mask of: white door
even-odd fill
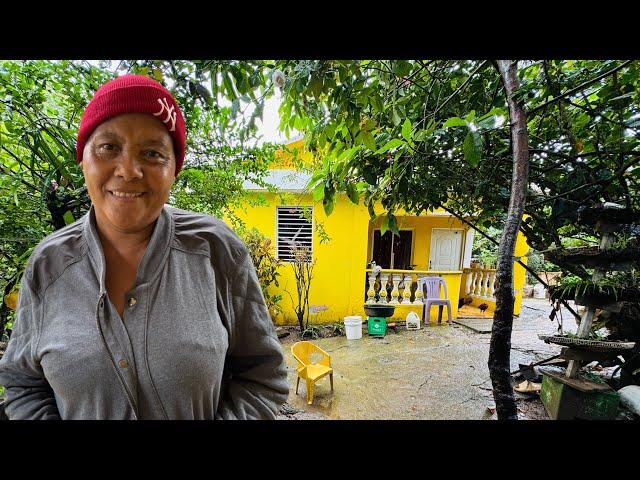
[[[434,228],[432,230],[429,265],[429,270],[459,270],[462,251],[464,232],[463,230],[445,229],[440,229]]]

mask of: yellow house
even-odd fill
[[[446,283],[454,320],[458,315],[458,301],[461,296],[473,298],[473,305],[487,304],[489,313],[495,309],[493,294],[495,271],[470,264],[474,231],[456,218],[443,211],[433,211],[419,215],[410,215],[403,211],[396,212],[399,236],[388,231],[382,236],[380,230],[381,218],[371,222],[366,206],[353,204],[344,194],[338,195],[333,212],[327,217],[321,202],[315,202],[306,187],[311,176],[297,169],[289,153],[280,153],[266,181],[278,188],[280,193],[272,193],[257,184],[245,181],[245,187],[253,195],[261,195],[264,200],[261,205],[245,211],[237,209],[234,213],[250,227],[254,227],[272,240],[277,256],[283,261],[279,288],[273,287],[273,293],[282,294],[283,314],[273,320],[278,325],[297,325],[293,301],[296,297],[296,282],[291,262],[290,239],[308,247],[315,262],[309,295],[310,323],[334,323],[349,315],[360,315],[365,319],[364,302],[389,303],[396,305],[394,319],[403,321],[411,310],[422,316],[423,307],[419,292],[416,298],[417,285],[423,277],[435,275],[443,277]],[[524,269],[516,263],[514,274],[514,288],[516,295],[515,314],[519,314],[525,275]],[[303,140],[297,140],[286,145],[288,151],[297,149],[307,162],[311,155],[303,150]],[[528,249],[524,236],[519,236],[515,256],[525,255]],[[432,306],[431,321],[436,323],[439,309]],[[383,270],[373,271],[371,261]],[[446,322],[446,307],[442,320]],[[378,207],[375,212],[382,213],[382,208]],[[304,208],[308,213],[300,215]]]

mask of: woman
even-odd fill
[[[165,206],[173,183],[184,162],[186,132],[183,116],[172,95],[156,81],[143,76],[124,75],[100,87],[83,114],[77,140],[77,159],[82,169],[92,205],[85,217],[45,238],[33,252],[22,279],[14,329],[6,352],[0,363],[0,382],[5,388],[5,409],[9,419],[234,419],[273,418],[287,397],[288,385],[282,350],[270,319],[248,251],[235,234],[218,219]]]

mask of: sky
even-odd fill
[[[263,112],[263,123],[259,119],[255,122],[259,133],[257,134],[263,136],[258,142],[259,145],[266,142],[279,143],[285,143],[287,139],[284,133],[279,131],[278,127],[280,120],[278,111],[281,101],[280,93],[276,92],[272,97],[266,100]],[[290,134],[290,139],[297,138],[297,132],[292,131]],[[252,110],[252,109],[248,108],[244,115],[249,116]]]

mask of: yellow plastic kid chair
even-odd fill
[[[291,348],[292,354],[298,363],[297,370],[296,395],[298,392],[299,383],[301,378],[306,380],[307,394],[307,403],[312,405],[313,399],[315,382],[328,374],[330,378],[331,390],[333,393],[333,370],[331,367],[331,358],[327,353],[317,346],[307,341],[302,341],[294,344]],[[314,353],[324,355],[316,362],[312,361],[311,357]]]

